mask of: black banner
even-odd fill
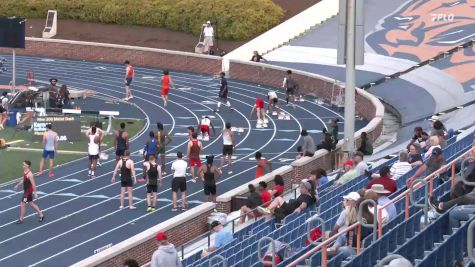
[[[21,48],[25,48],[25,19],[20,17],[0,17],[0,47]]]
[[[81,125],[79,117],[69,116],[47,116],[43,117],[35,117],[33,124],[33,135],[35,139],[41,139],[46,130],[46,124],[52,124],[52,130],[58,133],[59,141],[77,141],[81,140]]]

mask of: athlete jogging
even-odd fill
[[[46,158],[49,158],[49,178],[54,177],[53,169],[55,154],[57,152],[58,148],[58,138],[59,140],[57,133],[52,130],[52,126],[53,125],[50,124],[46,125],[46,132],[44,133],[42,142],[44,146],[44,151],[43,149],[42,157],[40,162],[39,171],[36,175],[42,175],[43,171],[44,165]]]
[[[125,192],[127,189],[128,195],[129,205],[129,209],[137,209],[133,205],[133,201],[132,188],[134,183],[136,183],[136,176],[134,164],[133,160],[129,158],[131,153],[127,150],[125,150],[124,155],[121,160],[117,162],[111,181],[113,184],[117,173],[120,169],[121,181],[120,204],[119,210],[124,208],[124,198]]]
[[[255,158],[257,162],[256,173],[256,179],[264,175],[267,167],[269,168],[269,172],[272,172],[272,166],[271,162],[264,159],[262,159],[262,153],[259,151],[258,150],[255,154]]]
[[[146,143],[144,149],[143,155],[144,155],[143,177],[144,178],[139,179],[138,182],[145,182],[146,180],[146,170],[145,163],[149,161],[149,157],[152,156],[157,157],[158,142],[153,131],[149,131],[149,139]]]
[[[197,139],[198,135],[195,131],[194,133],[193,131],[192,138],[188,143],[187,150],[187,155],[188,157],[191,170],[192,182],[196,182],[197,177],[195,177],[195,165],[197,165],[200,169],[202,165],[200,157],[200,153],[202,149],[202,143],[198,140]]]
[[[225,103],[229,110],[231,111],[235,110],[231,107],[231,103],[230,103],[227,98],[228,92],[228,86],[227,81],[225,77],[225,73],[221,71],[220,75],[221,81],[221,85],[218,100],[217,105],[217,109],[214,110],[214,112],[219,112],[219,111],[221,104],[221,103]]]
[[[257,119],[257,124],[258,126],[263,125],[261,126],[267,127],[268,119],[267,121],[266,115],[264,109],[264,99],[262,98],[256,98],[255,104],[252,109],[250,115],[250,119],[252,119],[252,116],[254,112],[256,112],[258,120]]]
[[[33,197],[38,200],[38,195],[36,189],[36,185],[34,177],[30,169],[32,163],[26,159],[23,163],[23,178],[14,188],[16,191],[22,184],[24,192],[22,198],[20,202],[20,217],[16,224],[22,224],[24,220],[26,209],[26,204],[28,203],[30,207],[36,211],[39,216],[39,222],[43,222],[45,217],[44,215],[37,205],[33,201]]]
[[[269,91],[268,94],[268,105],[267,110],[271,112],[275,111],[274,110],[278,113],[280,112],[281,108],[280,103],[278,99],[278,97],[275,91]]]
[[[125,151],[128,150],[129,146],[129,136],[127,132],[125,130],[125,124],[123,121],[120,125],[120,130],[116,131],[115,132],[114,144],[116,149],[116,162],[118,162],[120,158],[120,157],[124,156]]]
[[[178,191],[181,191],[182,203],[182,210],[187,210],[186,195],[187,185],[185,176],[186,176],[187,163],[183,160],[183,156],[182,152],[177,152],[177,158],[172,164],[171,169],[173,173],[172,186],[171,184],[172,190],[172,205],[173,203],[172,211],[177,211],[177,197]]]
[[[134,78],[134,69],[128,60],[127,60],[123,63],[126,65],[125,82],[125,99],[123,100],[129,100],[133,98],[130,86]]]
[[[162,175],[166,175],[165,169],[166,157],[166,146],[170,144],[172,141],[172,139],[164,128],[163,124],[159,122],[157,122],[157,128],[158,130],[156,135],[158,146],[157,154],[160,155],[160,166],[161,164]]]
[[[226,121],[225,128],[222,132],[223,142],[223,147],[221,161],[221,168],[222,168],[224,164],[225,158],[227,158],[228,165],[227,168],[228,174],[232,174],[232,157],[235,147],[235,142],[234,133],[231,128],[231,123],[227,122]]]
[[[152,212],[156,210],[157,204],[157,195],[158,183],[161,187],[162,183],[161,167],[156,163],[155,155],[149,155],[148,160],[143,163],[144,169],[144,173],[146,173],[147,181],[147,192],[146,196],[147,202],[147,212]],[[152,198],[153,196],[153,202]]]
[[[101,133],[97,134],[97,127],[93,126],[89,134],[88,139],[88,147],[89,163],[88,170],[89,168],[88,174],[91,178],[95,178],[95,172],[99,155],[99,144],[102,137]]]
[[[169,74],[169,71],[164,69],[163,74],[161,81],[162,85],[161,94],[164,104],[164,107],[167,107],[168,97],[169,89],[170,87],[175,88],[175,86]]]
[[[222,173],[221,169],[213,165],[214,159],[214,155],[207,155],[206,158],[206,165],[199,167],[199,176],[203,184],[204,188],[205,202],[209,202],[211,197],[211,202],[216,202],[216,181]]]
[[[204,141],[208,141],[210,137],[210,127],[212,128],[214,136],[216,136],[216,132],[213,124],[208,116],[206,116],[200,121],[202,122],[198,125],[198,129],[200,129],[202,138]]]

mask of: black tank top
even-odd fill
[[[215,176],[214,172],[211,172],[211,166],[207,164],[206,167],[207,168],[205,173],[204,174],[204,184],[208,186],[214,186],[216,181],[215,180]]]
[[[148,171],[147,170],[148,181],[148,185],[157,185],[158,173],[158,168],[157,170],[158,164],[150,164],[150,167]]]
[[[27,174],[28,176],[29,172],[25,173],[24,172],[23,181],[23,188],[25,193],[31,193],[33,191],[32,188],[32,184],[30,180],[29,178],[28,180]]]
[[[132,179],[131,174],[131,169],[130,169],[126,167],[126,161],[127,163],[128,159],[122,159],[121,176],[121,181],[127,181],[127,182],[131,180]]]
[[[126,141],[122,136],[122,135],[124,132],[123,130],[119,130],[118,134],[117,143],[117,149],[124,150],[126,149]]]

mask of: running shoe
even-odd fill
[[[39,219],[39,222],[43,222],[45,218],[44,214],[43,217],[42,215]]]
[[[191,181],[194,183],[198,182],[197,181],[197,178],[195,177],[194,179],[193,177]]]
[[[271,214],[270,210],[266,208],[259,206],[257,208],[260,213],[265,214]]]
[[[123,209],[125,207],[123,206],[119,206],[119,209]]]
[[[220,110],[217,109],[213,110],[213,112],[218,113],[219,111]]]
[[[129,206],[130,211],[131,210],[136,209],[136,207],[134,206]]]
[[[227,174],[232,174],[234,172],[232,171],[228,171]]]
[[[162,176],[165,176],[167,173],[166,172],[162,172]]]
[[[176,208],[172,208],[171,211],[174,212],[178,211],[178,209]]]
[[[24,222],[22,221],[24,220],[20,219],[15,223],[17,224],[21,224]]]
[[[149,212],[153,211],[152,210],[152,207],[148,207],[146,211]]]
[[[52,178],[53,176],[54,178],[54,173],[52,172],[51,171],[48,175],[48,177]]]
[[[183,211],[186,211],[187,209],[187,207],[181,207],[182,212]]]
[[[231,107],[230,110],[230,112],[233,112],[234,110],[235,109]]]
[[[133,99],[134,98],[132,94],[128,99],[129,100]]]
[[[156,210],[156,208],[152,207],[151,208],[151,212],[157,211]]]

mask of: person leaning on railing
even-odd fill
[[[409,178],[406,182],[408,186],[417,178],[425,173],[430,174],[440,169],[447,163],[442,152],[441,148],[436,147],[432,150],[430,158],[418,168],[414,175]],[[442,173],[448,170],[448,168],[444,168],[438,173]]]

